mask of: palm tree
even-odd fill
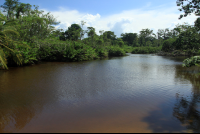
[[[10,25],[13,25],[14,20],[10,20],[8,21],[5,15],[3,15],[0,11],[0,67],[1,65],[3,69],[8,69],[7,64],[6,54],[9,53],[11,53],[13,56],[13,60],[19,65],[23,64],[22,63],[22,59],[21,54],[20,54],[15,50],[11,48],[11,45],[15,43],[16,42],[12,39],[12,35],[13,37],[17,35],[18,35],[18,33],[13,26]]]

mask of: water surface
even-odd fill
[[[169,57],[150,55],[129,54],[129,56],[121,57],[116,57],[105,60],[101,60],[81,62],[72,62],[68,63],[62,62],[45,62],[41,64],[30,66],[15,68],[10,68],[9,71],[0,71],[0,132],[92,132],[200,132],[200,84],[199,67],[184,68],[181,66],[184,57]]]

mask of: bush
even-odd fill
[[[80,42],[72,41],[60,41],[50,40],[40,41],[39,57],[40,55],[41,60],[48,61],[80,61],[91,60],[99,58],[97,53],[96,53],[95,49],[90,46]]]
[[[175,38],[171,38],[164,41],[164,42],[161,50],[165,52],[168,52],[173,50],[175,46],[175,43],[176,39]]]
[[[135,47],[133,48],[131,53],[134,54],[143,54],[156,53],[159,51],[160,51],[161,48],[159,47]]]
[[[125,56],[126,55],[125,51],[121,48],[117,46],[114,47],[112,46],[110,47],[108,53],[109,51],[109,56]]]
[[[132,51],[133,46],[132,48],[132,46],[124,45],[124,47],[123,48],[126,53],[131,53]]]
[[[199,62],[200,64],[200,56],[193,56],[193,57],[185,59],[183,62],[184,64],[181,65],[184,67],[189,67],[193,66],[198,65]]]
[[[96,52],[100,58],[104,58],[108,57],[108,51],[104,48],[100,48],[100,47],[96,49]]]

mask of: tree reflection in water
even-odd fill
[[[34,100],[34,97],[29,97],[30,98],[24,96],[16,97],[18,96],[13,94],[11,98],[6,92],[5,94],[6,90],[0,98],[0,133],[6,133],[20,130],[32,120],[32,118],[40,112],[42,108],[42,104],[38,105],[33,104],[37,100]],[[29,93],[25,93],[25,95],[29,95],[30,96]]]
[[[48,103],[50,98],[54,95],[53,91],[51,90],[47,93],[47,89],[51,89],[51,88],[43,89],[44,88],[39,88],[39,86],[43,81],[36,76],[40,76],[32,70],[33,74],[27,75],[26,68],[15,68],[20,71],[16,71],[15,69],[7,71],[2,74],[1,73],[0,86],[1,86],[0,91],[0,133],[11,132],[16,132],[20,130],[26,126],[36,115],[42,111],[44,104]],[[33,81],[28,81],[24,82],[25,80],[29,80],[30,78],[28,77],[33,77]],[[34,80],[37,80],[34,84]],[[17,80],[16,78],[17,75]]]
[[[184,71],[179,68],[180,69],[176,69],[181,71],[176,71],[176,77],[179,78],[185,79],[190,81],[193,87],[191,93],[191,95],[189,96],[182,95],[178,93],[176,95],[177,102],[176,103],[173,112],[173,116],[177,118],[187,129],[192,131],[195,132],[200,132],[200,93],[200,77],[199,70],[194,68],[190,68],[185,71]]]
[[[35,110],[30,108],[31,109],[27,108],[14,108],[11,110],[12,109],[6,110],[1,110],[0,115],[1,113],[0,118],[0,123],[1,121],[0,128],[0,133],[1,133],[10,132],[8,133],[12,132],[12,129],[20,130],[21,129],[28,123],[29,123],[31,119],[35,116]],[[14,127],[11,126],[14,125]]]

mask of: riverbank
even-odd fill
[[[186,51],[177,50],[173,50],[175,51],[168,52],[160,51],[157,53],[156,54],[156,55],[161,56],[174,56],[172,57],[179,56],[196,56],[200,55],[199,53],[191,50],[186,50],[188,51],[184,50]]]

